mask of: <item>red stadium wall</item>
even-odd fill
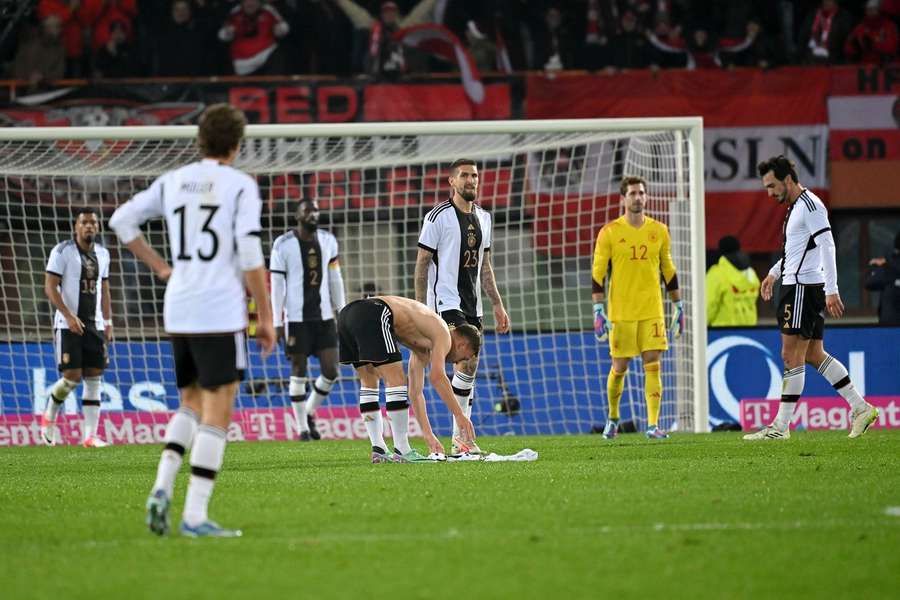
[[[9,82],[1,87],[0,125],[126,125],[191,123],[207,103],[229,101],[244,109],[253,123],[280,123],[551,118],[638,117],[700,115],[705,119],[706,243],[712,248],[723,234],[738,235],[748,251],[768,252],[778,249],[783,211],[762,193],[754,166],[762,157],[784,152],[798,163],[802,183],[814,189],[834,208],[900,207],[900,103],[896,96],[900,83],[900,69],[868,67],[814,68],[792,67],[769,71],[754,70],[640,71],[606,74],[562,73],[551,77],[541,74],[488,79],[484,101],[477,105],[467,98],[461,86],[446,79],[417,79],[394,84],[328,80],[258,79],[159,82],[144,80],[95,83],[77,82],[37,95],[21,96],[21,89]],[[561,248],[564,254],[587,254],[598,224],[583,214],[583,208],[607,204],[608,198],[568,198],[564,207],[539,198],[524,198],[535,221],[537,246]],[[430,201],[430,173],[422,172],[395,174],[393,191],[415,192],[408,202]],[[313,186],[330,194],[334,202],[359,182],[315,181]],[[502,204],[508,187],[500,165],[491,198]]]

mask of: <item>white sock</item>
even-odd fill
[[[412,450],[408,440],[409,417],[409,406],[407,386],[386,387],[386,407],[388,416],[390,420],[394,446],[401,454],[406,454]]]
[[[456,370],[451,382],[451,385],[457,402],[468,417],[471,413],[471,409],[470,402],[473,395],[473,391],[475,379],[475,375],[469,375]],[[455,419],[453,419],[453,437],[459,436],[458,426]]]
[[[379,404],[378,389],[361,387],[359,394],[359,403],[361,415],[366,427],[373,448],[378,448],[386,452],[388,447],[383,436],[383,420]]]
[[[156,479],[151,492],[161,489],[164,490],[169,498],[173,497],[175,479],[183,460],[183,455],[191,446],[198,424],[197,415],[190,409],[186,407],[181,407],[174,414],[167,425],[164,439],[165,445],[158,466]]]
[[[195,444],[191,454],[191,475],[187,492],[182,519],[190,526],[196,526],[208,520],[208,504],[213,490],[215,478],[222,466],[226,442],[226,430],[217,427],[203,424],[198,427]]]
[[[850,405],[855,410],[866,407],[866,402],[856,389],[849,377],[849,373],[843,364],[832,356],[828,355],[824,361],[819,366],[818,370],[836,390]]]
[[[55,421],[62,406],[69,394],[78,386],[78,382],[72,381],[62,377],[55,382],[50,391],[50,397],[45,414],[46,418],[52,422]]]
[[[97,435],[100,410],[100,401],[101,377],[97,376],[84,378],[84,385],[82,393],[82,408],[84,417],[83,438],[85,440],[95,437]]]
[[[294,416],[300,432],[308,432],[309,428],[306,416],[306,390],[307,378],[291,376],[289,386],[289,393]]]
[[[785,370],[783,381],[782,400],[780,404],[778,414],[773,424],[777,429],[784,430],[789,427],[795,406],[801,395],[805,384],[805,366],[801,366],[793,369]]]
[[[307,406],[306,411],[309,416],[314,416],[316,410],[323,402],[333,387],[336,379],[328,379],[320,374],[313,384],[312,389],[307,400]]]

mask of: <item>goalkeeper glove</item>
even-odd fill
[[[609,322],[605,312],[604,303],[597,303],[593,305],[595,319],[594,320],[594,329],[596,339],[600,342],[606,342],[609,334]]]
[[[683,333],[685,326],[685,318],[683,305],[683,301],[679,300],[674,302],[674,308],[670,326],[670,330],[673,336],[673,340],[679,338]]]

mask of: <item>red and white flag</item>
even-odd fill
[[[392,37],[404,45],[413,47],[449,62],[455,62],[458,66],[467,97],[475,104],[480,104],[484,101],[485,93],[484,87],[472,56],[454,33],[442,25],[431,23],[398,29]]]

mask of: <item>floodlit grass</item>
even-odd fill
[[[90,450],[66,447],[5,448],[0,456],[0,598],[157,598],[354,598],[398,600],[404,598],[475,598],[746,597],[890,597],[900,589],[900,516],[892,516],[888,507],[900,507],[900,433],[874,430],[854,442],[840,432],[798,434],[787,442],[747,443],[736,434],[681,435],[656,443],[631,434],[609,443],[597,436],[481,438],[478,442],[487,450],[509,454],[527,446],[541,453],[537,463],[398,465],[370,465],[366,443],[348,442],[230,444],[211,507],[211,516],[223,525],[244,528],[243,539],[197,540],[153,537],[143,526],[144,502],[151,485],[160,447],[135,446]],[[176,489],[174,523],[176,527],[188,477],[184,468]]]

